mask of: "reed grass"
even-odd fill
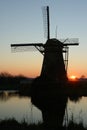
[[[47,128],[45,128],[43,123],[35,124],[29,124],[24,121],[26,120],[24,120],[20,123],[13,118],[11,119],[1,120],[0,123],[0,130],[6,129],[11,130],[13,129],[18,130],[26,130],[24,129],[33,130],[47,130]],[[75,123],[71,121],[67,127],[68,128],[64,127],[63,126],[63,130],[87,130],[87,128],[84,128],[83,124],[82,123],[78,124]],[[56,129],[51,129],[54,130]]]

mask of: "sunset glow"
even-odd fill
[[[69,78],[69,80],[76,81],[77,80],[77,76],[73,75],[72,74]]]

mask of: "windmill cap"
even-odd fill
[[[48,39],[45,45],[45,47],[50,46],[50,47],[53,46],[51,47],[55,46],[63,48],[63,43],[58,40],[54,38],[52,39]]]

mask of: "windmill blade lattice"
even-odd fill
[[[67,46],[72,45],[78,45],[79,43],[79,42],[78,38],[67,38],[65,39],[59,39],[63,44],[64,46],[69,45]]]
[[[49,6],[44,6],[42,9],[43,16],[43,20],[44,32],[44,36],[46,39],[50,39],[50,26],[49,13]]]
[[[45,46],[41,43],[22,43],[18,44],[11,44],[11,51],[13,52],[17,52],[30,51],[36,51],[39,50],[42,54],[44,51],[44,47],[42,46]]]

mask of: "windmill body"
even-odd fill
[[[65,80],[66,80],[67,77],[65,67],[63,56],[62,49],[63,51],[63,45],[59,40],[55,39],[51,39],[47,40],[47,41],[44,47],[45,48],[44,53],[43,65],[42,66],[41,76],[46,77],[51,80],[55,81],[62,82]]]

